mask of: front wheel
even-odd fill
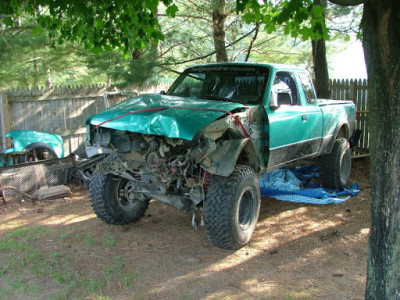
[[[211,183],[209,187],[204,207],[204,218],[206,233],[208,238],[213,245],[225,249],[239,249],[249,242],[251,238],[257,223],[260,207],[261,198],[258,180],[252,169],[248,166],[239,165],[229,177],[223,177],[214,175],[211,179]]]
[[[92,177],[89,188],[91,204],[94,211],[99,218],[108,223],[119,225],[127,224],[138,220],[143,216],[148,207],[150,199],[146,198],[143,194],[133,192],[133,183],[126,179],[121,177],[115,176],[111,174],[104,175],[96,171],[95,171]]]
[[[335,142],[331,153],[325,156],[323,161],[321,173],[322,186],[333,189],[341,189],[345,188],[347,183],[350,176],[352,158],[351,157],[351,152],[348,140],[344,138],[338,138]]]

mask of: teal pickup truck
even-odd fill
[[[261,200],[258,179],[259,174],[283,167],[303,159],[320,158],[322,165],[322,180],[325,186],[331,188],[343,188],[349,179],[351,164],[350,139],[354,131],[355,117],[355,107],[351,101],[317,100],[309,74],[301,68],[281,65],[246,63],[217,63],[194,66],[187,69],[181,74],[166,93],[143,95],[129,99],[87,119],[87,153],[89,157],[103,155],[104,159],[97,165],[90,186],[90,195],[92,207],[99,218],[110,224],[124,224],[135,221],[144,215],[151,199],[155,199],[191,214],[194,227],[198,220],[204,224],[207,236],[213,245],[226,249],[238,249],[250,240],[257,222]]]

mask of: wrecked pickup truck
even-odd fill
[[[97,165],[89,188],[92,207],[99,218],[110,224],[124,224],[135,221],[144,215],[151,199],[155,199],[191,214],[194,227],[199,222],[204,224],[207,237],[213,245],[226,249],[238,249],[250,240],[258,219],[260,204],[259,174],[279,168],[301,159],[322,157],[322,181],[327,188],[344,188],[350,174],[351,158],[349,140],[354,130],[355,108],[351,101],[317,100],[311,79],[304,69],[281,65],[246,63],[217,63],[196,66],[187,69],[181,74],[166,93],[137,96],[111,107],[87,120],[87,153],[89,157],[103,155],[104,159]]]

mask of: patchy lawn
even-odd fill
[[[146,214],[138,223],[122,226],[107,225],[94,215],[89,203],[87,190],[73,186],[73,195],[69,198],[33,203],[9,203],[0,206],[0,299],[347,299],[363,299],[366,277],[367,246],[370,221],[369,170],[368,159],[354,160],[351,181],[358,181],[363,189],[360,195],[338,205],[317,206],[282,202],[269,198],[263,198],[259,221],[252,242],[238,251],[226,251],[211,246],[207,240],[203,228],[195,232],[191,226],[190,216],[153,200]]]

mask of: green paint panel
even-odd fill
[[[171,138],[180,138],[188,140],[192,140],[198,131],[205,127],[218,118],[226,114],[225,112],[215,111],[209,111],[209,109],[214,110],[232,111],[245,105],[237,103],[197,99],[153,94],[155,95],[144,95],[132,98],[113,106],[98,114],[93,116],[86,120],[86,124],[97,125],[108,120],[112,120],[101,125],[101,127],[153,135],[162,135]],[[128,113],[130,115],[121,116]],[[160,111],[161,108],[167,108]]]
[[[4,153],[23,152],[25,148],[34,143],[43,143],[48,145],[52,148],[59,158],[62,158],[64,155],[64,150],[63,141],[60,135],[43,132],[32,130],[15,130],[17,131],[12,131],[6,134],[6,137],[11,137],[13,140],[13,147],[5,150]]]
[[[310,106],[306,107],[298,106],[290,106],[292,107],[280,108],[274,111],[270,111],[268,115],[270,122],[270,149],[297,143],[317,138],[321,138],[322,134],[323,119],[321,111],[318,106]],[[303,117],[308,117],[306,122]]]

